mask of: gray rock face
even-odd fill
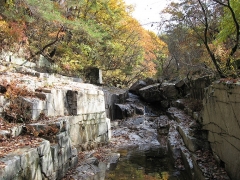
[[[177,110],[179,109],[172,107],[168,109],[168,114],[179,123],[177,129],[180,134],[181,135],[186,146],[189,150],[189,151],[194,152],[199,149],[203,149],[209,147],[206,138],[204,141],[200,141],[203,139],[200,139],[196,138],[197,132],[198,134],[197,127],[197,122],[189,116],[184,114],[185,113],[181,110]],[[195,125],[196,123],[196,126],[193,125],[193,121]],[[190,124],[191,126],[193,128],[190,128]]]
[[[178,91],[175,86],[174,84],[170,83],[165,83],[161,84],[157,83],[159,84],[150,85],[140,89],[139,92],[140,95],[145,101],[150,102],[155,102],[165,100],[170,100],[175,99],[178,95]]]
[[[104,112],[101,113],[103,114],[97,114],[94,116],[90,116],[86,115],[78,116],[67,117],[69,122],[70,128],[70,135],[71,141],[74,146],[78,147],[85,144],[89,142],[96,142],[94,143],[105,142],[109,140],[110,140],[111,129],[110,124],[110,120],[106,118],[106,116]]]
[[[115,104],[116,106],[116,118],[119,119],[124,119],[128,117],[132,117],[133,116],[135,112],[134,107],[133,107],[129,104],[124,105],[120,104]]]
[[[49,140],[44,140],[35,148],[31,148],[27,147],[13,152],[5,158],[1,158],[0,162],[4,163],[4,169],[0,170],[0,179],[32,179],[36,180],[47,179],[61,179],[69,169],[75,167],[78,161],[78,153],[75,147],[79,147],[82,143],[89,147],[89,142],[99,143],[108,141],[111,137],[110,122],[105,120],[106,116],[85,116],[76,116],[60,118],[53,123],[45,124],[33,123],[35,124],[29,124],[26,128],[28,133],[34,133],[35,135],[42,136]],[[85,127],[84,131],[81,130]]]
[[[139,94],[139,89],[140,89],[147,86],[147,83],[141,80],[140,80],[136,82],[129,88],[129,91],[135,94]]]
[[[233,179],[240,179],[240,174],[239,170],[240,160],[238,157],[240,157],[240,139],[239,141],[240,133],[240,118],[239,104],[240,94],[240,87],[239,83],[235,84],[229,82],[223,83],[216,82],[207,89],[206,94],[204,101],[204,106],[202,118],[203,120],[203,128],[208,131],[208,140],[210,143],[212,149],[218,158],[222,160],[229,175]]]
[[[161,86],[160,84],[153,84],[155,85],[150,85],[143,88],[139,89],[139,93],[142,98],[146,101],[149,102],[153,102],[160,101],[164,99],[162,95]]]
[[[3,158],[0,159],[1,164],[2,162],[3,167],[0,171],[0,179],[27,179],[31,180],[54,179],[61,179],[66,173],[69,169],[75,167],[78,161],[77,154],[77,150],[72,145],[69,136],[67,132],[62,132],[56,136],[55,143],[51,143],[47,140],[41,139],[41,141],[37,147],[32,147],[28,146],[20,148],[8,154]]]
[[[37,149],[39,156],[40,160],[40,164],[42,175],[43,173],[45,177],[48,178],[53,174],[53,166],[52,155],[49,141],[43,141],[42,145],[41,143],[40,145]]]
[[[105,103],[105,109],[107,118],[111,119],[112,120],[118,119],[117,111],[117,106],[114,104],[123,104],[125,103],[127,98],[128,98],[128,91],[124,90],[122,90],[115,88],[104,88],[103,91],[104,91]]]
[[[101,112],[105,110],[104,95],[103,91],[95,89],[84,89],[82,88],[74,91],[70,89],[69,90],[61,89],[53,89],[49,91],[49,92],[45,90],[40,93],[37,93],[36,97],[19,97],[14,99],[14,103],[18,105],[20,109],[25,109],[24,115],[26,119],[31,120],[35,120],[39,119],[40,115],[43,114],[46,116],[62,116],[69,115],[88,114]],[[0,104],[4,104],[4,99],[3,99]]]
[[[170,100],[172,99],[176,99],[178,95],[178,91],[175,86],[174,84],[170,83],[163,83],[161,87],[163,96],[167,98],[166,99]]]
[[[201,128],[201,126],[198,121],[193,118],[193,112],[191,115],[185,114],[189,111],[184,111],[179,109],[175,107],[170,107],[167,112],[169,119],[168,123],[170,128],[169,127],[168,140],[168,148],[173,159],[175,159],[175,167],[178,167],[180,169],[185,169],[188,173],[186,179],[230,179],[225,169],[221,167],[220,162],[217,162],[211,150],[210,145],[207,139],[207,132]],[[182,104],[186,108],[188,104]],[[174,119],[175,121],[171,120],[170,119]],[[179,101],[176,105],[178,105]]]
[[[212,82],[211,77],[207,76],[203,77],[202,77],[195,79],[194,79],[188,82],[188,86],[189,86],[188,90],[190,94],[190,98],[202,100],[204,97],[204,91],[205,91],[204,89],[208,87],[211,83]]]

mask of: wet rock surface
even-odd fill
[[[146,146],[143,148],[147,148],[147,146],[159,146],[160,144],[157,139],[158,135],[157,130],[157,118],[147,117],[137,116],[139,117],[134,117],[122,122],[120,122],[119,126],[115,127],[114,128],[112,132],[112,137],[111,144],[112,144],[117,148],[121,148],[131,146]]]
[[[106,171],[110,170],[115,168],[120,156],[119,152],[127,150],[141,149],[141,151],[146,151],[154,147],[160,148],[161,146],[166,149],[166,141],[161,144],[158,140],[158,131],[157,133],[158,121],[159,119],[156,117],[152,117],[136,116],[123,120],[119,120],[112,122],[112,136],[111,140],[108,144],[93,150],[89,151],[80,152],[80,158],[78,166],[74,171],[69,172],[65,179],[70,179],[68,178],[77,179],[105,179]]]
[[[152,164],[157,163],[161,156],[171,158],[167,160],[171,163],[175,170],[171,170],[171,176],[168,176],[168,179],[217,179],[230,179],[225,170],[220,163],[216,161],[208,143],[207,138],[206,131],[201,129],[201,126],[199,122],[200,117],[195,114],[199,113],[192,111],[189,105],[183,100],[178,100],[172,104],[176,107],[169,108],[164,116],[164,112],[156,112],[151,106],[147,106],[135,95],[129,93],[128,104],[122,106],[127,107],[134,103],[139,109],[143,109],[143,115],[135,115],[131,117],[127,117],[117,120],[111,122],[111,127],[112,137],[110,142],[102,147],[89,151],[80,152],[80,158],[78,166],[74,171],[69,172],[65,179],[109,179],[109,173],[117,167],[122,165],[122,159],[127,157],[129,160],[141,165],[142,166],[137,168],[145,168],[143,163],[149,162],[149,158],[153,162],[147,165],[153,169],[158,165],[154,164],[152,168]],[[152,153],[154,148],[159,150],[157,151],[162,151],[161,155]],[[116,177],[116,175],[110,173],[111,177]],[[151,151],[151,155],[147,153]],[[139,155],[139,152],[144,154]],[[164,169],[162,166],[160,169]]]

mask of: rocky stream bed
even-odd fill
[[[111,121],[111,129],[112,137],[110,142],[98,148],[88,151],[83,151],[79,153],[79,163],[77,167],[67,173],[64,180],[72,179],[93,180],[120,180],[135,179],[140,180],[142,179],[165,180],[214,179],[218,180],[229,179],[225,170],[217,163],[209,149],[209,145],[202,135],[199,125],[195,119],[187,114],[192,111],[187,106],[185,100],[178,100],[174,103],[174,107],[169,108],[166,112],[154,107],[150,106],[140,100],[139,97],[130,93],[128,101],[125,105],[134,102],[138,109],[142,109],[142,115],[138,115],[120,120]],[[201,135],[198,134],[198,140],[195,136],[198,129]]]

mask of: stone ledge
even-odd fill
[[[189,151],[194,152],[199,149],[200,149],[199,144],[201,143],[198,143],[198,139],[193,137],[189,135],[189,130],[180,124],[180,125],[177,126],[177,129],[181,136],[184,142],[184,143],[188,149]]]
[[[176,129],[177,125],[177,123],[171,120],[170,125],[170,132],[168,138],[168,146],[170,153],[172,156],[175,163],[175,167],[187,170],[188,174],[186,178],[189,179],[199,180],[214,179],[222,178],[228,180],[230,180],[225,170],[219,166],[218,162],[215,160],[213,154],[208,151],[203,151],[199,150],[195,152],[190,152],[186,147],[182,138],[179,133]]]
[[[15,127],[5,130],[0,137],[9,138],[17,136],[21,139],[24,132],[29,138],[44,138],[42,143],[32,149],[27,146],[32,142],[22,142],[24,149],[17,145],[18,150],[14,151],[11,157],[9,152],[6,152],[6,155],[9,159],[8,164],[2,162],[4,158],[0,158],[0,166],[7,167],[4,169],[0,169],[0,179],[4,179],[8,180],[15,179],[61,179],[69,169],[75,167],[78,161],[78,152],[76,147],[80,147],[84,150],[101,146],[109,141],[111,137],[111,129],[110,120],[106,117],[105,106],[105,97],[102,88],[89,84],[84,84],[80,78],[74,78],[45,73],[40,73],[24,67],[18,66],[15,72],[11,71],[1,74],[0,80],[6,80],[9,84],[17,82],[17,86],[27,90],[31,92],[31,96],[20,96],[14,100],[18,101],[18,106],[22,112],[31,123],[23,126]],[[2,94],[0,97],[1,114],[3,109],[7,107],[8,103]],[[7,151],[9,147],[5,147],[4,151]],[[21,163],[29,163],[26,165],[21,165]],[[13,139],[7,139],[8,142]],[[3,155],[1,151],[0,155]]]
[[[173,158],[174,163],[176,168],[180,169],[181,170],[187,170],[188,174],[186,175],[188,176],[187,179],[192,179],[192,177],[194,173],[193,169],[193,165],[190,152],[185,146],[180,134],[179,133],[176,129],[177,125],[177,123],[173,121],[170,121],[170,126],[168,138],[168,148],[170,153]]]
[[[173,107],[168,109],[167,113],[170,118],[175,120],[178,123],[177,128],[177,129],[181,135],[186,146],[190,151],[194,152],[199,149],[209,148],[209,144],[207,142],[207,137],[204,130],[201,130],[201,125],[193,118],[185,114],[185,112],[176,108]]]
[[[0,170],[0,179],[10,180],[11,179],[27,179],[31,180],[36,179],[58,179],[62,178],[69,169],[74,167],[77,163],[78,159],[77,154],[77,150],[71,146],[70,139],[65,133],[59,140],[60,143],[56,144],[52,144],[48,141],[43,139],[36,147],[32,147],[26,146],[22,148],[19,148],[12,152],[7,154],[6,156],[0,159],[0,164],[2,168]]]
[[[8,128],[4,130],[0,130],[0,140],[6,138],[10,138],[19,136],[23,131],[23,125],[15,125],[13,126]]]

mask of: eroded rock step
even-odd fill
[[[186,146],[191,152],[194,152],[199,149],[208,149],[209,147],[209,145],[207,141],[207,132],[202,130],[201,131],[201,126],[198,122],[188,115],[185,114],[183,110],[179,110],[178,108],[172,107],[168,109],[167,113],[171,119],[174,119],[177,123],[177,129],[180,134],[181,135]]]
[[[193,170],[193,165],[190,151],[188,150],[184,144],[183,140],[181,136],[177,130],[177,123],[173,120],[169,120],[169,125],[170,125],[168,137],[168,149],[170,154],[173,159],[175,167],[181,170],[186,170],[187,174],[187,179],[191,179],[193,176],[194,171]]]
[[[168,147],[173,158],[175,162],[175,166],[180,169],[185,169],[188,173],[189,179],[199,180],[214,179],[230,179],[224,169],[218,163],[214,158],[209,147],[207,140],[206,141],[207,136],[206,132],[201,130],[201,126],[195,119],[188,115],[186,115],[184,111],[174,107],[168,109],[167,113],[170,119],[168,124],[170,125],[168,139]]]
[[[1,167],[0,170],[0,179],[8,180],[15,179],[59,179],[63,177],[69,168],[73,168],[77,163],[78,159],[77,158],[77,153],[76,149],[72,147],[69,141],[64,144],[50,144],[50,142],[41,138],[29,136],[25,136],[18,139],[16,139],[16,143],[11,146],[9,144],[9,148],[14,148],[14,145],[23,146],[17,148],[2,158],[0,162]],[[63,141],[63,138],[58,140]],[[11,141],[15,141],[12,138]],[[61,156],[61,158],[58,157]]]
[[[70,138],[66,132],[67,131],[58,132],[56,136],[52,135],[53,137],[50,142],[44,139],[30,135],[21,136],[14,138],[8,140],[11,142],[13,142],[11,146],[9,145],[0,150],[4,151],[6,150],[6,155],[0,159],[0,179],[8,180],[17,179],[60,179],[66,174],[68,170],[76,166],[78,162],[78,153],[76,148],[71,145]],[[31,133],[39,133],[40,136],[42,131],[46,132],[50,127],[53,128],[53,124],[30,124],[27,128],[32,130]],[[60,130],[64,128],[60,128]],[[11,150],[11,152],[8,151]]]

